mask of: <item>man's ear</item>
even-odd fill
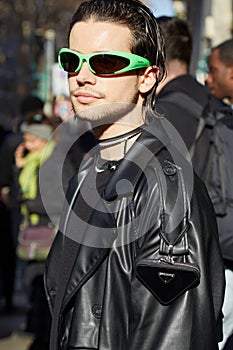
[[[158,67],[154,66],[149,66],[151,67],[146,68],[142,75],[141,76],[140,75],[141,79],[139,87],[139,92],[143,94],[147,93],[152,89],[155,84],[157,80],[158,74]]]

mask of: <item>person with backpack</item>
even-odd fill
[[[188,21],[175,17],[161,17],[157,19],[164,35],[166,48],[166,59],[167,75],[163,82],[158,86],[156,100],[156,110],[165,117],[176,129],[190,152],[187,156],[191,158],[194,169],[206,185],[214,206],[218,224],[220,243],[225,265],[226,281],[226,294],[223,311],[224,315],[223,326],[224,339],[219,345],[222,350],[233,329],[233,303],[227,298],[229,291],[233,301],[231,287],[233,280],[233,272],[229,269],[229,264],[233,262],[233,232],[231,232],[233,226],[231,222],[233,215],[231,199],[233,200],[233,189],[232,172],[229,167],[233,164],[232,154],[233,144],[233,116],[232,109],[217,97],[212,95],[207,87],[201,84],[189,73],[189,69],[192,51],[192,34]],[[228,314],[231,318],[230,327],[228,327]]]
[[[228,134],[227,141],[228,145],[227,147],[229,155],[227,162],[228,167],[228,171],[226,175],[228,180],[227,187],[229,194],[229,188],[231,191],[227,198],[228,205],[227,208],[228,214],[218,218],[218,226],[228,233],[222,245],[224,249],[223,254],[226,267],[227,284],[226,288],[224,308],[225,316],[226,334],[230,336],[225,349],[233,349],[233,269],[233,211],[232,207],[233,191],[233,183],[229,184],[232,178],[232,170],[231,166],[233,160],[232,156],[233,142],[233,115],[230,115],[226,121]],[[211,93],[227,103],[233,108],[233,39],[224,41],[212,48],[208,60],[208,73],[205,81]],[[223,139],[226,139],[225,133]]]

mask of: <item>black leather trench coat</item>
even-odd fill
[[[159,129],[160,121],[156,119],[148,126],[114,173],[105,188],[102,198],[95,194],[95,185],[92,177],[93,171],[93,157],[88,159],[70,186],[61,221],[60,228],[46,263],[45,282],[46,291],[53,318],[51,333],[51,350],[85,349],[114,350],[217,350],[221,325],[221,312],[224,290],[224,275],[222,259],[219,248],[215,217],[206,189],[200,180],[194,176],[192,196],[188,208],[188,253],[185,259],[199,266],[201,276],[199,285],[185,292],[168,305],[162,305],[136,275],[136,267],[141,261],[156,259],[160,256],[160,231],[163,206],[165,206],[171,226],[175,224],[180,213],[181,205],[175,212],[169,205],[169,198],[176,196],[176,174],[172,171],[168,171],[169,183],[167,198],[163,199],[158,178],[164,163],[173,157],[181,170],[185,172],[186,163],[181,157],[169,150],[169,138]],[[81,186],[84,190],[83,195],[91,202],[92,212],[87,224],[83,224],[71,209]],[[182,239],[174,251],[177,260],[183,261]]]

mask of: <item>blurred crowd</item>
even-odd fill
[[[16,274],[17,270],[22,286],[28,298],[28,313],[26,319],[26,324],[23,331],[36,337],[29,349],[48,349],[49,343],[50,315],[44,290],[43,281],[43,270],[45,257],[30,257],[20,254],[19,243],[22,232],[26,227],[52,227],[56,231],[64,200],[66,190],[69,181],[75,173],[78,165],[81,161],[83,155],[92,143],[92,135],[88,130],[88,124],[84,123],[81,125],[77,123],[72,114],[72,109],[70,101],[62,97],[54,101],[54,113],[52,117],[45,114],[43,102],[39,97],[29,95],[22,100],[20,117],[13,124],[11,130],[1,129],[0,158],[0,166],[2,170],[0,176],[0,184],[1,194],[0,201],[1,251],[0,256],[1,296],[3,300],[1,313],[13,313],[14,307],[13,300]]]

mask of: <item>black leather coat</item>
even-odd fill
[[[53,317],[53,324],[51,332],[51,350],[86,349],[113,350],[218,350],[218,340],[224,289],[224,278],[223,265],[219,247],[214,213],[205,188],[200,180],[194,176],[194,188],[188,210],[188,253],[185,260],[199,265],[201,275],[199,285],[185,292],[169,305],[165,306],[160,303],[151,292],[136,276],[136,266],[142,261],[159,258],[160,239],[163,205],[172,225],[176,225],[179,218],[181,206],[175,211],[169,205],[169,198],[176,197],[176,173],[168,167],[169,188],[166,199],[161,197],[162,192],[158,180],[159,166],[163,167],[171,157],[178,163],[178,168],[190,175],[182,158],[171,149],[169,155],[169,140],[158,127],[159,121],[155,120],[146,129],[113,174],[102,195],[103,199],[95,195],[95,188],[92,176],[93,172],[93,158],[88,159],[71,185],[61,221],[61,227],[50,253],[46,266],[45,277],[46,292]],[[80,187],[85,188],[84,193],[94,209],[87,224],[83,224],[70,210]],[[182,239],[174,250],[177,260],[182,261],[183,257],[178,255]]]

